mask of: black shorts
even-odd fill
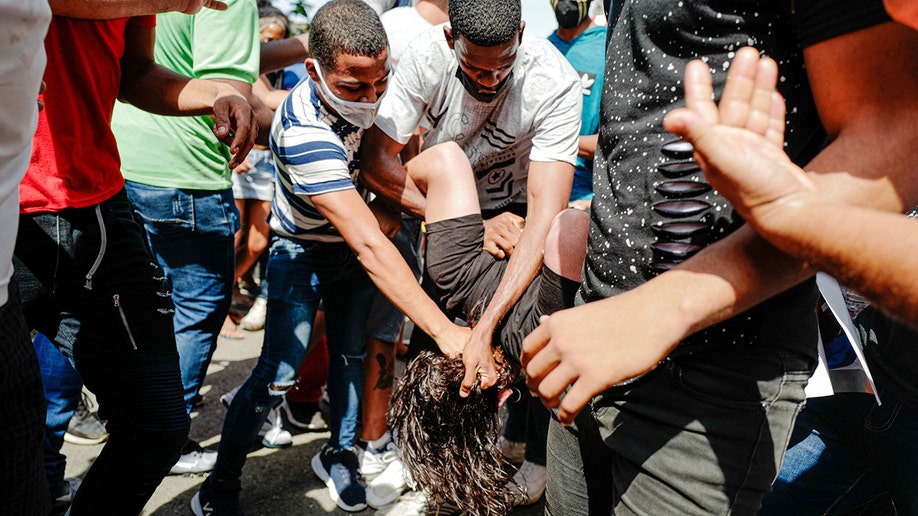
[[[427,224],[426,265],[429,277],[433,282],[429,289],[439,304],[452,316],[475,322],[490,301],[500,282],[508,263],[508,259],[498,259],[483,249],[484,228],[481,215],[475,214]],[[573,297],[580,283],[562,277],[543,265],[541,273],[535,278],[495,331],[493,344],[501,346],[506,356],[518,362],[520,356],[522,341],[538,324],[540,316],[573,306]]]

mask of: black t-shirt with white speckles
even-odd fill
[[[786,151],[798,164],[806,164],[828,142],[810,93],[801,48],[889,20],[880,1],[827,0],[741,1],[627,0],[609,32],[599,142],[594,169],[594,195],[588,253],[579,300],[587,302],[615,295],[644,283],[656,273],[703,246],[724,237],[743,223],[727,202],[715,192],[697,186],[705,179],[699,171],[681,177],[665,176],[658,167],[670,163],[683,163],[687,159],[663,155],[661,145],[675,138],[661,127],[666,112],[683,105],[683,77],[686,64],[693,59],[704,59],[712,70],[716,95],[720,96],[735,50],[752,45],[779,63],[779,89],[787,101]],[[751,345],[760,342],[772,347],[815,355],[815,285],[809,281],[726,322],[691,337],[676,353],[700,349],[709,345]],[[660,230],[665,227],[685,232],[675,234]]]

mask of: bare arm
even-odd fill
[[[360,148],[361,170],[360,180],[374,192],[387,200],[394,206],[400,206],[403,211],[421,219],[424,217],[426,203],[425,194],[420,188],[409,176],[405,168],[396,158],[405,146],[391,138],[375,125],[364,132]]]
[[[246,99],[251,93],[250,85],[241,82],[192,79],[175,73],[154,63],[153,58],[154,29],[128,25],[125,36],[125,51],[122,61],[122,76],[119,98],[144,110],[163,115],[185,116],[200,115],[213,115],[215,122],[214,132],[220,140],[229,145],[233,158],[229,165],[231,169],[239,165],[252,147],[257,133],[257,127],[253,111]]]
[[[548,406],[557,406],[559,394],[573,383],[561,406],[560,419],[567,424],[593,395],[622,380],[647,371],[689,334],[739,313],[807,278],[813,272],[801,260],[792,258],[767,243],[749,227],[744,227],[672,270],[627,293],[602,301],[552,315],[524,342],[524,361],[531,388],[538,392]],[[918,34],[893,23],[885,24],[837,37],[805,49],[805,57],[820,114],[834,141],[807,166],[814,184],[830,198],[885,210],[902,211],[915,199],[903,197],[904,192],[918,192],[914,184],[917,180],[911,169],[916,160],[915,147],[918,94],[918,58],[912,50],[918,42]],[[659,313],[669,314],[664,318],[651,316]]]
[[[175,11],[193,14],[199,11],[202,7],[218,10],[226,10],[227,5],[217,0],[152,0],[139,2],[135,0],[49,0],[53,15],[84,19],[111,19],[155,14],[165,12]]]
[[[264,103],[267,108],[273,111],[277,109],[290,92],[282,89],[273,89],[267,82],[264,75],[258,77],[258,79],[252,86],[252,93],[256,96]]]
[[[458,355],[465,343],[469,330],[455,325],[443,314],[436,305],[423,291],[406,263],[390,240],[383,234],[377,221],[370,209],[354,189],[312,196],[311,198],[318,211],[337,228],[381,292],[422,330],[433,338],[444,353],[452,357]]]
[[[305,60],[309,56],[308,47],[308,33],[303,33],[283,40],[261,43],[260,60],[260,73],[262,74],[277,70]]]
[[[594,135],[581,136],[579,137],[578,152],[578,156],[587,159],[594,159],[598,141],[598,134],[592,134]]]
[[[508,265],[493,296],[474,329],[463,353],[463,360],[467,370],[459,393],[467,397],[479,374],[481,378],[481,388],[486,389],[495,384],[497,378],[491,351],[492,336],[496,328],[539,272],[542,263],[543,249],[553,218],[565,208],[569,197],[573,174],[573,166],[563,162],[530,162],[527,184],[527,218],[515,251],[510,257]]]

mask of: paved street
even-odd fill
[[[242,503],[247,515],[294,516],[332,514],[349,514],[338,509],[328,496],[326,488],[313,473],[309,463],[330,434],[324,432],[294,434],[293,447],[279,450],[264,449],[251,453],[245,467],[242,483]],[[205,402],[193,415],[191,435],[204,446],[214,446],[218,443],[225,410],[218,397],[244,381],[253,368],[261,346],[262,332],[245,332],[246,338],[242,340],[230,340],[221,338],[208,374],[203,391]],[[170,516],[187,516],[191,514],[189,503],[205,475],[193,476],[168,476],[144,510],[143,515]],[[101,449],[101,446],[76,446],[65,443],[63,451],[68,457],[67,476],[82,476]],[[513,515],[531,515],[542,514],[542,503],[514,511]],[[372,515],[374,510],[369,509],[358,514]]]

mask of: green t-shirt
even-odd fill
[[[228,147],[217,139],[212,130],[213,121],[211,116],[177,117],[153,115],[127,104],[116,103],[111,127],[116,137],[122,161],[122,173],[127,180],[154,186],[207,190],[222,190],[232,187],[228,163],[231,157]],[[228,79],[252,84],[258,76],[260,53],[257,10],[252,0],[227,0],[228,11],[203,9],[195,15],[168,13],[158,15],[154,56],[157,63],[182,75],[202,79]]]

